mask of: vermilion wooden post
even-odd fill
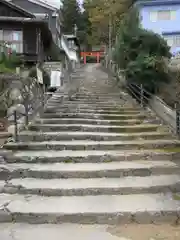
[[[84,54],[84,64],[86,64],[86,54]]]
[[[101,62],[100,61],[100,53],[98,51],[97,56],[97,63]]]

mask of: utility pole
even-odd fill
[[[109,29],[108,27],[109,35],[109,43],[108,46],[109,44],[108,49],[109,47],[108,54],[108,58],[111,59],[112,55],[112,15],[110,12],[109,17]]]
[[[108,28],[109,32],[109,50],[113,49],[112,48],[112,16],[110,13],[109,18],[109,30]]]
[[[77,36],[77,28],[78,30],[76,23],[74,26],[74,35]]]

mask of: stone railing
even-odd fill
[[[176,129],[176,110],[171,108],[160,98],[156,96],[153,96],[150,101],[149,104],[149,105],[160,118],[164,120],[171,128],[175,133]]]
[[[31,117],[36,112],[45,104],[47,98],[42,84],[40,84],[36,78],[30,78],[28,77],[24,78],[14,74],[0,74],[1,81],[8,81],[8,86],[6,90],[0,95],[0,103],[1,109],[3,109],[6,114],[5,118],[9,119],[8,120],[8,131],[17,135],[17,131],[28,124]]]

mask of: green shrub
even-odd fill
[[[15,52],[11,52],[13,53],[9,55],[5,52],[2,52],[0,58],[0,72],[6,73],[15,72],[16,67],[20,66],[21,64],[21,60],[19,56],[17,56]]]
[[[22,62],[20,57],[18,56],[17,56],[16,52],[13,51],[12,54],[9,55],[6,59],[7,59],[6,66],[12,69],[17,67],[21,65]]]
[[[146,90],[151,92],[152,94],[156,91],[158,91],[159,87],[162,83],[167,83],[170,81],[170,77],[165,67],[166,65],[161,57],[156,56],[147,54],[140,53],[134,61],[130,61],[127,65],[126,70],[126,77],[128,81],[129,82],[139,84],[137,85],[143,84],[143,86]]]
[[[168,74],[165,59],[171,57],[167,43],[161,36],[150,31],[140,28],[139,24],[139,20],[138,13],[136,9],[132,9],[124,18],[121,23],[116,42],[115,49],[113,53],[113,59],[118,65],[120,69],[125,70],[125,75],[127,82],[132,82],[138,84],[143,84],[144,88],[152,92],[160,87],[161,83],[167,83],[170,78]]]
[[[8,68],[4,63],[0,63],[0,73],[13,73],[15,70],[16,69]]]

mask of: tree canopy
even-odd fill
[[[121,20],[122,19],[124,14],[129,8],[133,1],[134,0],[84,0],[84,5],[85,11],[87,11],[89,15],[89,20],[91,24],[91,44],[93,45],[97,45],[102,43],[104,44],[108,44],[109,38],[109,33],[111,33],[112,42],[114,42],[116,37],[116,33]],[[111,32],[108,31],[110,30]]]
[[[74,32],[74,27],[76,23],[77,29],[77,34],[80,40],[80,43],[86,47],[84,48],[90,48],[90,46],[101,45],[101,44],[105,45],[109,43],[109,38],[111,38],[113,44],[115,42],[117,30],[120,23],[124,15],[132,4],[134,0],[84,0],[83,5],[83,12],[80,7],[77,0],[62,0],[63,5],[62,9],[63,21],[63,31],[66,33],[70,33]]]
[[[80,18],[81,17],[80,8],[76,0],[62,0],[63,6],[61,10],[63,22],[62,21],[63,28],[63,32],[67,34],[72,34],[74,31],[74,26],[79,24]]]
[[[77,35],[80,41],[80,44],[83,45],[87,45],[87,35],[90,34],[90,29],[91,31],[88,13],[87,11],[82,11],[77,0],[64,0],[62,1],[63,5],[61,11],[62,15],[63,23],[62,21],[63,27],[63,32],[66,34],[70,34],[74,33],[75,28],[75,24],[77,28]]]
[[[167,68],[165,59],[170,57],[169,47],[166,41],[161,36],[150,31],[144,29],[140,27],[139,22],[139,18],[138,11],[134,8],[130,11],[129,11],[121,22],[117,36],[114,54],[114,59],[117,64],[119,68],[125,70],[125,75],[128,82],[132,82],[138,84],[142,84],[149,91],[154,92],[155,88],[157,90],[162,82],[168,82],[170,78],[167,71]]]

